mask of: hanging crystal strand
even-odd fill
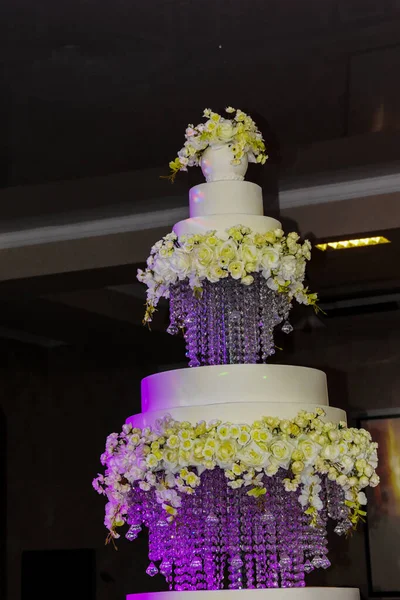
[[[192,503],[193,507],[191,528],[193,543],[193,553],[190,565],[190,570],[192,590],[200,590],[205,589],[204,580],[205,579],[203,566],[204,546],[204,532],[203,509],[203,497],[204,491],[203,486],[192,497]]]
[[[267,499],[266,508],[262,516],[262,520],[264,524],[264,530],[266,535],[267,543],[266,549],[267,549],[268,564],[267,571],[267,588],[279,588],[279,566],[278,557],[277,534],[277,513],[279,513],[279,507],[276,500],[277,494],[277,485],[274,477],[267,477],[265,474],[264,479],[264,484],[267,490],[268,495]]]
[[[288,320],[291,307],[291,304],[287,296],[283,294],[275,294],[276,300],[277,305],[278,303],[278,316],[277,323],[282,322],[283,320],[282,330],[284,333],[289,334],[293,331],[293,327]]]
[[[273,320],[273,308],[274,296],[270,289],[268,288],[266,280],[262,277],[260,283],[260,300],[259,304],[260,316],[260,322],[259,320],[260,330],[261,360],[264,364],[268,357],[275,353],[273,334],[274,323]]]
[[[219,364],[219,334],[217,322],[218,322],[218,312],[217,291],[218,283],[207,283],[208,290],[207,303],[207,315],[208,319],[207,324],[208,348],[208,365],[215,365]]]
[[[339,523],[335,526],[335,533],[342,535],[346,533],[352,526],[349,516],[349,512],[347,507],[345,504],[345,494],[343,489],[335,482],[325,478],[328,516]]]
[[[205,517],[204,528],[205,526],[204,543],[204,555],[205,589],[210,590],[214,590],[219,589],[218,582],[219,539],[218,534],[219,524],[218,511],[218,507],[215,503],[215,498],[218,497],[217,493],[218,477],[215,477],[213,471],[207,471],[202,474],[203,488],[203,513]]]
[[[253,561],[256,555],[252,537],[253,529],[252,525],[255,517],[254,510],[254,499],[248,496],[245,490],[240,490],[240,519],[241,541],[241,549],[243,553],[245,575],[246,577],[246,589],[252,589],[255,587],[254,582],[254,565]]]
[[[214,294],[214,342],[215,346],[214,357],[214,364],[223,364],[223,350],[222,346],[223,342],[222,336],[224,324],[223,319],[222,291],[223,280],[213,284]]]
[[[208,329],[207,323],[208,321],[208,311],[207,311],[209,292],[209,282],[204,282],[201,298],[197,301],[199,306],[199,315],[198,332],[200,351],[200,356],[199,360],[201,365],[208,365],[208,335],[207,337]]]
[[[266,514],[266,504],[264,500],[264,507],[262,510],[260,505],[258,510],[256,511],[254,516],[253,545],[255,555],[256,571],[256,588],[267,588],[266,579],[266,567],[267,557],[266,552],[269,541],[267,531],[264,532],[264,527]]]
[[[217,589],[223,589],[224,585],[225,574],[227,570],[229,550],[228,533],[229,522],[230,516],[228,510],[229,506],[226,479],[222,469],[214,469],[216,476],[214,484],[215,502],[214,509],[219,519],[218,536],[218,551],[219,559],[217,569]]]
[[[276,484],[276,506],[278,510],[277,515],[277,535],[280,575],[280,587],[284,588],[291,587],[291,572],[292,562],[290,554],[290,547],[288,543],[288,518],[289,508],[287,505],[287,493],[284,488],[282,483],[283,477],[280,470],[275,477]]]
[[[235,298],[233,287],[234,282],[230,277],[226,281],[227,285],[225,290],[226,298],[226,318],[227,330],[226,334],[227,340],[227,348],[228,358],[227,362],[230,364],[235,364],[239,362],[238,357],[237,339],[238,335],[237,331],[240,326],[240,314],[234,302]]]
[[[157,524],[159,532],[159,539],[164,539],[164,549],[162,555],[162,561],[159,567],[160,572],[165,578],[171,591],[174,587],[173,571],[174,561],[174,540],[176,536],[176,523],[175,519],[172,523],[168,523],[164,518],[160,518]]]
[[[177,299],[180,295],[178,291],[179,285],[171,285],[169,289],[170,294],[169,297],[169,307],[170,323],[168,329],[167,327],[167,332],[172,335],[178,334],[179,328],[177,321],[177,307],[178,301]]]
[[[238,281],[234,280],[233,282],[234,286],[233,286],[235,297],[235,305],[237,308],[238,314],[238,318],[236,331],[237,341],[236,339],[237,347],[237,359],[239,364],[243,364],[244,362],[245,343],[244,330],[244,316],[245,294],[246,287]]]
[[[258,309],[257,311],[258,291],[258,282],[256,278],[251,286],[243,286],[243,327],[244,349],[244,363],[251,364],[256,364],[258,357],[257,328]]]
[[[311,563],[317,568],[323,568],[325,569],[329,567],[331,563],[327,557],[328,552],[327,543],[327,521],[328,517],[326,491],[326,486],[322,481],[321,490],[319,494],[321,500],[323,504],[323,508],[318,512],[316,532],[316,555]]]
[[[239,494],[234,490],[228,488],[227,496],[228,504],[228,518],[226,535],[228,539],[228,545],[227,549],[229,554],[228,560],[229,582],[228,589],[242,589],[242,572],[243,562],[240,555],[240,537],[239,528],[240,524],[239,501]]]
[[[228,355],[228,336],[227,338],[229,323],[228,315],[229,311],[227,305],[227,291],[229,284],[227,279],[222,279],[218,285],[220,285],[220,304],[221,308],[220,315],[220,344],[221,360],[221,364],[229,364]]]
[[[200,366],[200,350],[199,346],[200,328],[200,317],[199,313],[200,309],[200,302],[194,295],[188,284],[187,284],[185,289],[184,302],[186,308],[185,313],[185,325],[186,327],[185,336],[187,351],[187,355],[189,359],[189,367],[195,367]]]
[[[302,534],[302,517],[303,515],[302,508],[298,500],[299,492],[286,492],[287,496],[288,512],[288,537],[287,537],[289,552],[292,562],[290,577],[292,587],[305,587],[304,574],[304,560]]]

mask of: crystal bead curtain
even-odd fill
[[[292,332],[292,327],[287,320],[291,306],[287,297],[270,289],[262,276],[256,273],[252,285],[247,286],[236,280],[227,278],[216,283],[204,282],[201,296],[197,297],[186,280],[170,288],[170,324],[168,330],[169,334],[176,334],[182,328],[185,337],[189,366],[194,367],[204,365],[233,364],[253,364],[266,361],[275,352],[274,337],[274,328],[283,322],[282,329],[286,334]]]

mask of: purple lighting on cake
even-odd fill
[[[174,336],[180,329],[184,330],[189,366],[194,367],[204,365],[235,364],[253,364],[266,361],[275,351],[273,332],[276,326],[284,321],[282,330],[287,333],[292,329],[287,320],[291,306],[286,296],[269,289],[266,279],[254,273],[254,282],[247,286],[229,277],[214,283],[204,281],[201,297],[196,297],[186,280],[170,288],[170,325],[167,331]]]
[[[306,574],[316,568],[327,568],[330,564],[328,557],[326,527],[328,515],[338,519],[347,519],[347,514],[337,514],[343,502],[342,493],[334,483],[324,480],[320,494],[324,507],[319,513],[316,526],[312,526],[299,501],[299,492],[286,492],[282,481],[287,475],[287,471],[280,469],[277,474],[271,477],[264,476],[262,483],[266,489],[266,494],[258,497],[249,496],[247,487],[233,489],[227,486],[227,480],[222,469],[216,468],[202,473],[201,484],[192,495],[182,494],[182,503],[175,518],[169,522],[167,513],[157,501],[154,493],[145,492],[138,488],[132,490],[128,521],[131,526],[126,536],[130,540],[136,539],[143,525],[149,529],[149,563],[146,573],[151,576],[161,573],[168,582],[170,590],[201,590],[304,587]]]

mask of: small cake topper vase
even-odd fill
[[[210,146],[202,153],[200,165],[204,176],[207,182],[221,181],[225,180],[238,181],[243,181],[248,168],[248,155],[244,154],[240,161],[236,165],[233,161],[234,157],[232,150],[232,144],[224,144],[215,147]]]

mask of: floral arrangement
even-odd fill
[[[133,488],[155,492],[157,501],[166,512],[167,520],[173,520],[181,503],[182,494],[193,494],[200,483],[201,472],[218,467],[224,471],[228,486],[232,488],[248,488],[248,496],[260,497],[267,493],[261,479],[265,476],[272,477],[281,469],[287,470],[287,477],[283,480],[286,492],[300,490],[299,501],[305,513],[311,516],[311,523],[316,523],[318,512],[323,508],[319,493],[321,489],[321,475],[325,475],[344,490],[345,501],[353,527],[365,513],[361,508],[368,501],[362,490],[368,486],[375,487],[380,482],[375,470],[377,466],[377,445],[366,430],[347,427],[345,422],[335,423],[323,422],[324,411],[318,407],[313,413],[301,412],[292,421],[275,417],[264,417],[250,425],[217,421],[192,423],[175,421],[168,415],[157,421],[154,430],[133,428],[130,424],[124,424],[121,434],[113,433],[108,437],[105,452],[100,459],[106,468],[105,475],[99,475],[93,482],[94,489],[108,498],[105,521],[111,538],[118,538],[117,528],[124,525],[129,505],[129,494]]]
[[[209,109],[205,109],[203,115],[208,120],[196,126],[188,125],[185,134],[186,141],[183,147],[178,153],[177,157],[169,163],[171,171],[169,179],[174,180],[179,171],[187,171],[188,167],[199,166],[203,152],[209,147],[216,148],[229,143],[233,154],[232,164],[237,165],[241,163],[243,157],[247,155],[249,161],[264,164],[268,158],[263,137],[252,118],[240,110],[229,107],[225,109],[227,114],[231,115],[231,118],[225,118]]]
[[[203,280],[207,280],[214,283],[229,276],[245,285],[252,285],[255,273],[261,273],[268,283],[270,289],[283,293],[303,304],[316,306],[317,295],[309,292],[304,286],[306,261],[311,258],[311,243],[307,240],[299,244],[299,235],[293,232],[285,236],[282,230],[278,229],[262,234],[252,232],[250,228],[239,225],[227,230],[225,237],[218,237],[215,230],[204,234],[184,235],[179,237],[174,233],[170,233],[152,247],[145,271],[138,269],[138,280],[147,285],[147,301],[144,322],[149,323],[161,297],[169,298],[170,286],[187,278],[195,294],[201,294]]]

